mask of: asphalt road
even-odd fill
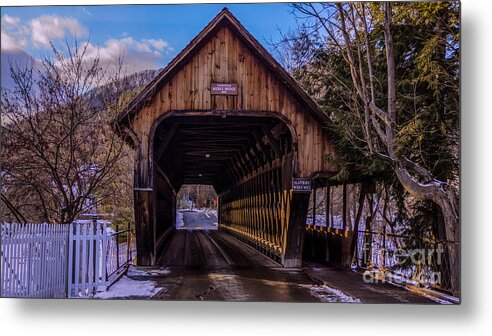
[[[217,219],[215,215],[210,213],[201,212],[195,211],[191,211],[185,210],[187,211],[182,211],[184,223],[184,226],[178,229],[199,230],[212,230],[217,229]]]

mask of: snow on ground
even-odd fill
[[[209,216],[209,218],[213,221],[214,225],[218,225],[217,210],[213,209],[211,209],[207,215]]]
[[[179,228],[184,226],[183,213],[179,211],[177,211],[176,218],[176,227]]]
[[[131,265],[128,270],[127,272],[127,276],[131,277],[146,276],[154,276],[165,275],[170,273],[170,270],[162,268],[163,269],[152,269],[146,270],[138,269],[132,265]]]
[[[316,225],[319,226],[326,226],[326,219],[325,215],[317,214],[316,217]],[[308,225],[312,225],[313,223],[313,219],[312,215],[308,215],[306,219],[306,224]]]
[[[323,302],[332,302],[353,303],[362,303],[359,299],[354,298],[341,291],[337,289],[332,288],[325,285],[299,285],[300,287],[307,288],[312,296],[319,298]]]
[[[430,295],[423,293],[417,293],[433,301],[442,305],[449,305],[453,304],[453,302],[454,301],[448,300],[450,301],[431,295]],[[459,300],[456,298],[452,298],[457,300],[454,303],[455,303],[459,303]]]
[[[156,283],[153,281],[143,281],[135,280],[131,279],[126,276],[123,276],[116,282],[105,292],[100,292],[95,295],[94,298],[107,299],[126,298],[131,297],[133,298],[138,297],[147,298],[151,298],[161,290],[162,288],[156,286]]]
[[[334,215],[336,216],[330,216],[329,219],[330,221],[329,226],[333,228],[339,228],[339,229],[343,228],[343,218],[340,216]],[[316,217],[316,226],[322,227],[326,227],[326,216],[323,214],[317,214]],[[306,224],[308,225],[312,225],[313,223],[313,219],[312,215],[308,215],[306,219]],[[350,224],[354,222],[354,218],[351,217],[351,213],[347,215]]]

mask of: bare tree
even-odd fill
[[[99,57],[88,56],[88,44],[80,46],[76,43],[72,46],[67,43],[65,53],[52,46],[53,56],[23,68],[11,64],[10,72],[14,83],[14,88],[2,90],[2,201],[17,221],[43,221],[55,223],[73,222],[77,215],[94,207],[114,195],[116,183],[124,176],[119,169],[128,152],[122,139],[113,132],[109,122],[116,112],[121,90],[119,83],[121,62],[109,66],[101,64]]]
[[[456,181],[443,181],[435,177],[429,169],[404,152],[397,149],[399,133],[402,128],[397,114],[398,108],[395,57],[393,34],[393,11],[391,3],[387,2],[383,4],[355,3],[315,4],[297,4],[293,5],[297,15],[314,23],[312,27],[313,31],[324,34],[329,48],[335,48],[343,57],[344,63],[350,72],[352,88],[355,93],[357,104],[350,112],[354,114],[354,120],[360,120],[362,125],[363,141],[369,153],[389,164],[405,190],[418,200],[429,200],[438,205],[443,215],[444,222],[445,240],[459,242],[459,212]],[[375,61],[373,57],[375,48],[385,53],[386,81],[385,86],[375,82]],[[459,270],[457,249],[453,249],[450,256],[453,269],[453,287],[456,291],[459,286]],[[382,30],[384,37],[384,46],[378,45],[370,38],[375,27]],[[377,98],[383,87],[387,103],[383,105]]]

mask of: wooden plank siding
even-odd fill
[[[143,161],[139,164],[146,166],[150,155],[150,136],[149,131],[158,119],[173,111],[208,111],[213,110],[236,111],[260,111],[271,112],[282,116],[289,120],[296,134],[294,139],[297,144],[296,176],[309,176],[322,172],[333,173],[338,168],[323,158],[327,154],[332,154],[334,149],[327,132],[322,129],[324,125],[311,114],[301,102],[290,94],[283,84],[262,62],[250,49],[243,45],[231,29],[225,26],[198,51],[151,100],[135,117],[132,128],[139,138]],[[238,96],[210,95],[210,82],[238,83]]]

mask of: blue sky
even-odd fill
[[[216,4],[212,5],[137,5],[115,6],[51,6],[29,7],[1,7],[2,25],[2,53],[11,50],[22,50],[36,58],[49,53],[49,40],[60,46],[68,38],[76,34],[78,40],[84,42],[89,40],[92,50],[98,50],[102,58],[110,59],[115,56],[117,50],[125,54],[125,61],[134,64],[136,71],[146,68],[159,68],[168,63],[225,5],[265,47],[269,48],[266,41],[278,41],[280,37],[279,31],[286,32],[297,25],[287,4]]]

